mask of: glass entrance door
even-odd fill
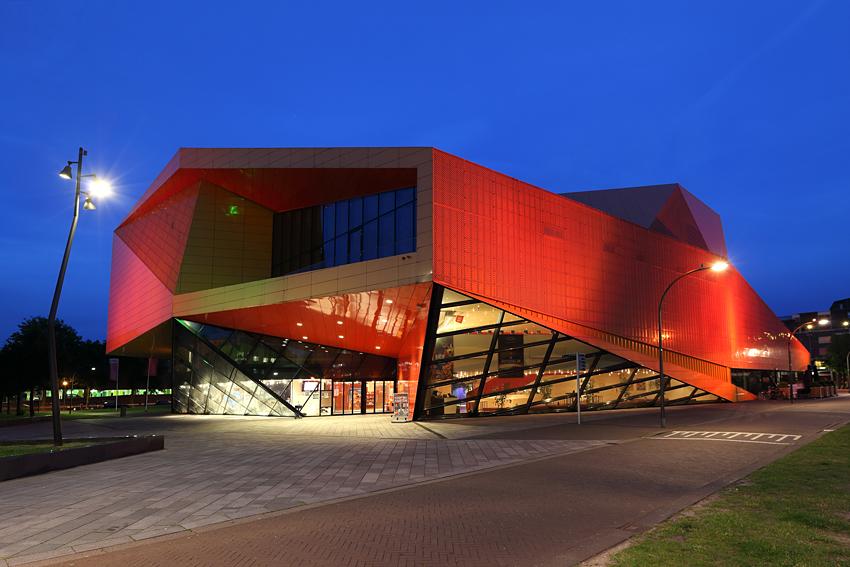
[[[350,381],[333,381],[331,391],[327,392],[329,396],[332,392],[332,400],[323,401],[322,416],[330,413],[334,415],[348,415],[366,413],[392,413],[392,401],[394,390],[394,382],[378,380],[352,380]],[[323,380],[322,389],[327,387]],[[325,407],[332,411],[324,412]]]

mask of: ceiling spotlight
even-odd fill
[[[393,300],[391,299],[386,299],[385,302],[387,304],[393,304]]]
[[[726,270],[729,266],[728,262],[722,261],[716,261],[718,262],[714,262],[711,266],[710,269],[715,272],[721,272]]]
[[[380,346],[376,346],[375,349],[377,350],[381,350],[381,347]]]
[[[71,179],[72,175],[71,162],[67,162],[69,163],[59,172],[59,176],[64,179]]]
[[[308,336],[302,336],[303,341],[304,340],[307,340],[308,338]]]
[[[339,320],[337,320],[336,323],[338,325],[343,325],[343,321]]]
[[[296,326],[301,327],[303,327],[303,323],[299,322],[298,323],[297,321]]]
[[[338,335],[339,340],[340,339],[344,339],[345,338],[344,335]]]

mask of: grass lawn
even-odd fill
[[[73,441],[71,442],[66,442],[60,447],[54,447],[53,442],[33,444],[0,444],[0,458],[14,456],[36,453],[47,452],[54,450],[61,450],[88,446],[96,443],[92,441]]]
[[[613,566],[679,565],[700,566],[821,566],[850,565],[850,425],[830,433],[756,472],[740,483],[721,491],[716,498],[660,525],[638,539],[635,544],[614,555],[610,561]]]
[[[114,418],[119,416],[119,411],[113,408],[82,409],[77,411],[69,412],[63,408],[62,415],[62,420],[71,419],[106,418],[110,417]],[[159,415],[170,413],[171,409],[170,405],[151,405],[148,409],[147,415]],[[144,407],[131,407],[127,409],[127,416],[137,417],[145,415]],[[0,415],[0,420],[29,420],[29,414],[27,413],[23,416],[17,416],[4,413]],[[48,417],[52,414],[48,411],[40,411],[35,413],[35,417]]]

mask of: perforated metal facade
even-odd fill
[[[662,289],[679,274],[719,258],[726,248],[718,216],[679,185],[618,191],[653,191],[640,218],[627,218],[594,194],[557,195],[432,148],[260,149],[181,149],[115,233],[107,345],[116,354],[144,356],[169,350],[162,339],[174,318],[359,353],[389,357],[397,362],[393,377],[398,391],[407,392],[424,418],[429,411],[434,381],[420,377],[423,366],[433,370],[433,349],[438,347],[431,298],[436,285],[545,329],[628,364],[617,373],[657,371],[656,307]],[[752,397],[730,383],[730,368],[787,369],[787,330],[734,268],[722,274],[702,273],[681,281],[665,302],[664,334],[669,376],[690,388],[689,400],[699,391],[730,401]],[[324,268],[272,278],[275,217],[294,210],[410,188],[415,187],[414,239],[407,252]],[[522,376],[509,376],[530,398],[518,411],[534,410],[537,388]],[[497,382],[482,368],[477,414]],[[802,369],[809,360],[804,348],[791,341],[793,368]],[[517,337],[500,339],[489,351],[497,363]],[[617,406],[628,401],[627,382],[619,383]],[[499,372],[531,367],[525,362]],[[350,249],[352,228],[344,230]]]

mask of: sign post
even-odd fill
[[[148,406],[150,383],[150,376],[157,376],[157,369],[158,359],[152,357],[148,359],[147,370],[146,384],[144,406],[144,410],[146,414],[148,411]]]
[[[577,420],[577,424],[581,424],[581,406],[580,408],[581,400],[581,374],[586,371],[587,367],[585,354],[581,353],[576,353],[576,400]]]
[[[116,393],[115,404],[115,409],[117,413],[119,411],[118,404],[119,366],[119,358],[109,358],[110,376],[110,380],[115,382]]]
[[[393,413],[391,421],[394,422],[405,422],[409,420],[409,403],[408,394],[405,392],[397,392],[393,394]]]

